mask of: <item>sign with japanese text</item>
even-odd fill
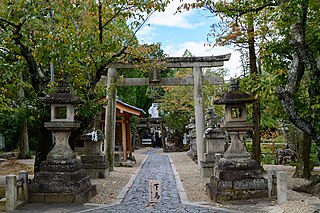
[[[160,202],[161,198],[161,184],[159,180],[149,180],[149,202]]]

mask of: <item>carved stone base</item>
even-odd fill
[[[206,183],[206,190],[208,195],[212,200],[216,201],[237,200],[259,198],[268,197],[268,181],[263,176],[260,170],[258,165],[255,160],[243,158],[233,159],[229,159],[223,158],[219,160],[217,171],[215,176],[211,176],[210,183]]]
[[[214,162],[206,162],[202,161],[200,162],[201,166],[200,173],[202,177],[209,177],[214,174],[214,170],[215,164]]]
[[[109,177],[109,168],[108,163],[105,158],[105,156],[99,155],[85,155],[80,157],[83,164],[83,167],[88,175],[93,179],[99,179],[99,178],[103,179],[107,177]]]
[[[59,203],[70,204],[75,203],[82,204],[88,202],[90,198],[96,195],[96,186],[91,185],[91,181],[90,178],[82,167],[82,162],[78,159],[69,159],[65,160],[47,160],[41,163],[40,168],[40,172],[36,173],[33,180],[29,184],[29,202],[52,203]]]
[[[243,200],[260,198],[264,198],[268,197],[268,190],[266,189],[241,189],[229,188],[221,189],[219,190],[209,183],[207,183],[206,186],[206,191],[211,200],[216,201],[222,201],[239,200]],[[264,185],[264,179],[261,180],[261,184]],[[234,181],[235,185],[239,181]],[[242,184],[237,184],[240,185]]]

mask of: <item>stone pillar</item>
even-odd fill
[[[90,131],[85,131],[85,133],[79,138],[84,141],[84,149],[85,153],[81,156],[81,160],[83,164],[83,167],[88,175],[93,179],[110,177],[109,176],[109,172],[108,163],[106,160],[105,155],[102,155],[102,146],[103,136],[101,132],[101,130],[96,130],[89,132]]]
[[[219,160],[223,157],[223,154],[219,153],[216,153],[215,156],[215,161],[214,172],[213,176],[218,176],[218,164]]]
[[[269,198],[273,198],[276,197],[277,192],[276,191],[276,170],[272,169],[269,168],[267,171],[268,187],[268,194]]]
[[[277,171],[277,203],[280,204],[287,201],[288,200],[287,185],[287,174],[288,173],[279,171],[278,173]]]
[[[18,179],[22,181],[22,187],[19,188],[19,193],[18,193],[20,197],[19,196],[19,200],[23,201],[24,202],[28,202],[28,173],[25,171],[20,171],[19,174]]]
[[[193,117],[192,119],[191,117],[190,122],[186,127],[186,129],[188,129],[187,139],[189,140],[190,149],[187,153],[192,159],[193,161],[197,161],[197,150],[196,141],[196,137],[195,122]]]
[[[201,163],[200,162],[204,160],[205,144],[204,138],[203,135],[205,130],[204,113],[203,91],[203,89],[202,71],[200,67],[193,67],[194,87],[194,104],[195,114],[196,134],[197,151],[198,161],[198,169],[202,168],[201,167]]]
[[[107,96],[106,98],[108,102],[107,103],[105,116],[105,153],[107,160],[109,164],[109,171],[113,171],[114,165],[114,152],[115,144],[116,116],[116,90],[117,92],[116,85],[116,69],[114,68],[109,68],[108,70],[107,85]]]
[[[226,141],[225,132],[219,128],[207,128],[205,132],[206,144],[206,151],[204,154],[204,161],[201,161],[201,168],[200,172],[202,177],[209,177],[214,174],[214,168],[216,164],[216,154],[218,153],[223,154],[225,151]]]
[[[17,205],[17,179],[16,175],[7,175],[6,178],[6,210],[7,212],[11,212],[11,211],[15,210],[15,209]]]

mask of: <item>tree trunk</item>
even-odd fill
[[[253,105],[253,122],[254,126],[253,128],[252,149],[252,159],[255,159],[260,166],[260,152],[261,154],[260,145],[260,102],[258,98],[257,100]],[[254,25],[252,16],[251,15],[248,19],[248,28],[247,32],[248,34],[249,54],[250,70],[250,74],[253,78],[258,79],[259,75],[256,62],[257,64],[255,49],[255,42],[254,37],[255,39],[254,30]]]
[[[298,161],[294,175],[294,177],[308,178],[308,180],[311,176],[310,158],[311,146],[312,139],[311,136],[304,132],[303,131],[303,135],[302,139],[299,139],[298,144],[297,163]]]
[[[21,159],[27,159],[31,157],[29,154],[29,146],[28,135],[28,131],[27,120],[24,120],[20,125],[20,131],[18,145],[18,158]]]
[[[44,161],[46,160],[48,154],[52,148],[52,132],[48,130],[44,126],[44,122],[42,122],[42,123],[39,130],[39,138],[37,146],[37,150],[34,167],[34,171],[35,173],[40,171],[40,164]]]
[[[174,134],[174,139],[175,147],[181,149],[183,149],[183,133],[182,133],[178,131],[177,130]]]
[[[26,159],[31,157],[29,154],[29,150],[28,131],[28,127],[26,118],[24,118],[20,125],[20,130],[18,144],[18,158],[21,159]],[[18,96],[19,94],[19,104],[20,106],[24,106],[25,105],[24,100],[25,96],[24,89],[21,87],[20,86]],[[20,71],[19,76],[20,80],[23,81],[22,73]]]

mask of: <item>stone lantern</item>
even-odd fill
[[[247,113],[246,104],[252,103],[256,100],[253,97],[241,90],[237,82],[233,80],[231,82],[231,86],[230,90],[219,99],[220,100],[215,101],[215,104],[225,105],[225,122],[220,125],[221,129],[226,130],[231,139],[231,144],[227,150],[224,154],[224,158],[249,158],[250,155],[245,148],[242,142],[243,138],[246,134],[248,130],[252,129],[253,125],[249,122],[247,122]]]
[[[190,149],[187,153],[192,159],[193,161],[197,161],[197,151],[196,136],[196,132],[195,119],[191,117],[190,122],[186,127],[186,128],[188,131],[187,137],[189,141]]]
[[[231,143],[227,150],[217,164],[215,170],[215,174],[210,178],[210,182],[206,186],[208,195],[211,199],[216,201],[233,200],[250,199],[255,198],[268,197],[268,189],[267,180],[263,176],[258,164],[255,160],[251,159],[250,156],[242,142],[243,138],[247,131],[251,129],[253,125],[249,122],[247,122],[247,115],[246,104],[255,102],[253,97],[241,90],[237,82],[232,81],[230,90],[226,94],[222,96],[220,100],[215,101],[215,104],[221,104],[225,105],[225,121],[220,127],[227,132],[231,139]]]
[[[52,131],[55,138],[56,144],[48,155],[46,159],[66,159],[75,158],[76,156],[70,147],[68,141],[70,134],[71,136],[71,131],[77,130],[80,126],[79,122],[74,121],[74,106],[82,101],[77,97],[70,93],[64,85],[63,85],[58,88],[57,93],[48,94],[46,97],[42,98],[42,102],[51,104],[51,121],[44,124],[47,129]]]
[[[48,155],[46,160],[40,164],[40,172],[34,174],[34,178],[29,185],[29,202],[40,203],[65,203],[69,204],[74,203],[85,203],[89,201],[91,197],[96,194],[96,189],[94,185],[92,187],[90,177],[85,172],[80,161],[70,147],[68,141],[70,135],[72,131],[80,127],[80,123],[75,121],[74,120],[74,105],[81,102],[80,98],[76,97],[67,90],[65,86],[60,86],[56,93],[49,94],[41,100],[44,101],[42,102],[51,104],[51,121],[44,124],[46,128],[52,131],[55,138],[55,145]]]

